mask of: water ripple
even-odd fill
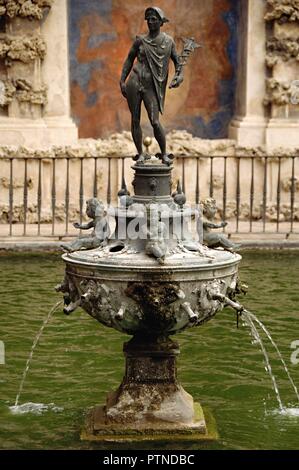
[[[37,415],[41,415],[45,413],[46,412],[52,411],[56,413],[59,412],[63,412],[64,408],[62,407],[57,406],[53,403],[48,404],[34,403],[28,402],[30,403],[25,403],[21,405],[16,405],[9,407],[12,414],[17,415],[27,414],[29,413]]]
[[[117,389],[124,373],[123,343],[128,337],[99,324],[80,309],[67,318],[58,310],[45,329],[33,356],[17,415],[8,407],[13,405],[32,342],[51,307],[61,298],[54,290],[54,286],[63,279],[64,266],[59,257],[52,255],[19,255],[1,257],[0,283],[1,309],[0,339],[6,343],[6,366],[0,365],[0,441],[2,449],[71,449],[90,448],[89,444],[80,441],[79,434],[86,410],[95,404],[105,403],[107,392]],[[221,449],[298,449],[298,409],[293,402],[294,396],[286,375],[269,344],[267,348],[283,402],[289,404],[282,412],[278,411],[271,383],[264,369],[263,357],[248,334],[248,329],[241,326],[237,329],[234,315],[226,309],[205,326],[188,330],[176,337],[181,349],[178,364],[178,376],[185,389],[215,414],[221,440],[206,447]],[[297,291],[299,272],[299,252],[263,253],[244,254],[240,275],[242,281],[249,285],[249,291],[245,299],[240,299],[265,325],[279,348],[297,386],[299,385],[299,367],[290,363],[292,341],[299,340],[299,298]]]

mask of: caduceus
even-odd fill
[[[179,61],[179,65],[176,72],[176,75],[181,75],[183,67],[187,64],[188,59],[193,52],[198,48],[202,48],[203,46],[202,44],[198,44],[196,43],[194,38],[192,37],[190,38],[182,38],[182,40],[184,44],[183,49],[181,53],[178,57]],[[169,88],[173,87],[171,82]]]

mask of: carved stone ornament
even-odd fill
[[[10,66],[13,61],[19,61],[27,64],[37,59],[44,59],[46,52],[46,44],[43,38],[39,35],[28,37],[10,37],[7,35],[0,37],[0,59],[5,60],[5,65]]]
[[[270,78],[266,80],[266,87],[267,93],[264,102],[265,105],[274,104],[279,106],[286,105],[290,104],[294,92],[293,88],[292,83],[285,82],[279,81],[274,78]]]
[[[12,158],[24,157],[30,158],[43,157],[45,164],[51,161],[44,159],[59,158],[105,158],[116,154],[124,157],[128,155],[130,149],[131,137],[128,132],[124,132],[110,136],[106,139],[92,139],[88,140],[88,144],[83,140],[79,140],[77,144],[62,146],[52,146],[46,149],[44,148],[34,149],[28,146],[24,146],[20,147],[0,145],[0,158],[4,158],[8,155]],[[299,149],[290,147],[290,148],[284,146],[283,149],[278,147],[267,149],[263,146],[236,146],[229,151],[229,156],[248,157],[254,157],[258,158],[263,157],[275,158],[283,156],[288,157],[299,156]],[[98,170],[97,176],[100,190],[104,188],[106,183],[105,176],[102,170]],[[219,147],[217,141],[210,141],[217,146],[205,150],[209,156],[211,151],[214,154]],[[193,150],[196,149],[197,142],[201,140],[194,136],[190,141],[190,147],[194,141]],[[0,81],[0,97],[5,90],[4,81]],[[176,186],[178,178],[173,178],[173,184],[171,188],[173,191]],[[190,155],[196,156],[196,153],[190,151]],[[225,146],[226,152],[229,147]],[[178,134],[183,131],[177,131]]]
[[[265,16],[265,20],[270,22],[273,21],[277,21],[281,24],[288,22],[294,22],[299,20],[299,0],[267,0],[268,10]]]
[[[279,60],[286,61],[293,59],[299,62],[299,37],[295,38],[288,37],[284,38],[276,38],[274,37],[267,41],[267,48],[266,63],[269,68],[273,67],[277,64]]]
[[[51,8],[54,0],[0,0],[0,16],[6,16],[9,18],[21,17],[24,18],[42,20],[45,10]]]
[[[12,188],[16,189],[20,188],[24,188],[24,179],[22,178],[13,178],[12,183]],[[3,188],[8,189],[11,187],[11,183],[10,178],[4,177],[0,177],[0,184]],[[33,190],[34,184],[32,178],[28,178],[26,181],[26,187],[31,190],[32,188]],[[0,219],[1,221],[1,217]]]
[[[281,183],[282,188],[285,192],[289,193],[292,189],[293,187],[294,192],[298,192],[299,190],[299,178],[295,176],[293,181],[291,177],[287,177],[282,180],[282,185]]]
[[[11,103],[15,97],[19,102],[28,102],[32,104],[45,105],[47,102],[47,85],[42,85],[37,88],[33,88],[33,86],[28,80],[24,79],[18,79],[14,80],[10,80],[0,81],[0,106],[6,106]]]

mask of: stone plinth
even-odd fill
[[[174,167],[164,165],[158,160],[153,160],[152,165],[134,165],[133,168],[135,171],[135,177],[133,181],[134,193],[134,202],[144,204],[152,202],[154,197],[159,203],[171,204],[173,201],[170,195],[171,189],[171,172]]]
[[[210,440],[217,438],[217,431],[208,429],[203,411],[200,405],[194,403],[192,398],[177,381],[176,364],[176,357],[179,353],[178,344],[166,338],[159,338],[150,340],[144,336],[136,336],[123,346],[126,359],[126,370],[124,378],[118,390],[108,395],[106,405],[93,408],[88,415],[85,428],[81,435],[81,439],[88,440],[119,442],[168,441],[187,441]]]
[[[73,122],[69,118],[29,119],[6,117],[0,116],[0,135],[1,145],[25,146],[34,149],[43,149],[48,148],[54,145],[70,145],[76,143],[77,139],[77,129]]]

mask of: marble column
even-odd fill
[[[283,147],[294,148],[299,147],[299,66],[298,58],[299,58],[298,48],[299,28],[299,21],[292,18],[293,12],[299,14],[298,6],[295,6],[294,2],[290,1],[285,6],[289,14],[280,16],[276,14],[279,10],[279,4],[270,8],[265,18],[269,23],[268,29],[269,33],[267,44],[267,52],[266,61],[268,68],[267,93],[265,102],[268,106],[270,117],[266,132],[266,145],[269,150],[274,148]]]
[[[237,97],[235,115],[229,127],[229,138],[237,140],[238,145],[245,146],[257,146],[265,143],[267,120],[265,112],[264,100],[266,91],[266,68],[265,64],[266,46],[266,27],[264,18],[266,11],[266,2],[263,0],[241,0],[240,5],[240,19],[239,28],[240,32]]]
[[[26,42],[38,40],[39,44],[36,48],[36,54],[25,60],[13,51],[2,60],[1,69],[1,80],[2,90],[6,87],[6,95],[8,90],[9,96],[7,100],[3,99],[0,120],[0,145],[20,145],[35,148],[46,148],[52,145],[69,145],[75,143],[78,138],[77,128],[70,115],[69,69],[68,56],[68,23],[67,0],[48,1],[50,8],[41,7],[42,17],[32,17],[17,12],[13,17],[8,14],[2,16],[2,23],[5,29],[4,41],[12,48],[12,40],[21,45],[23,53],[27,53]]]
[[[69,72],[68,28],[68,15],[67,0],[55,0],[46,22],[42,25],[42,32],[47,42],[47,54],[45,58],[42,70],[44,81],[48,86],[48,101],[45,107],[44,120],[47,127],[49,140],[57,144],[63,143],[68,144],[74,143],[78,138],[78,133],[77,128],[70,116],[70,95]]]

